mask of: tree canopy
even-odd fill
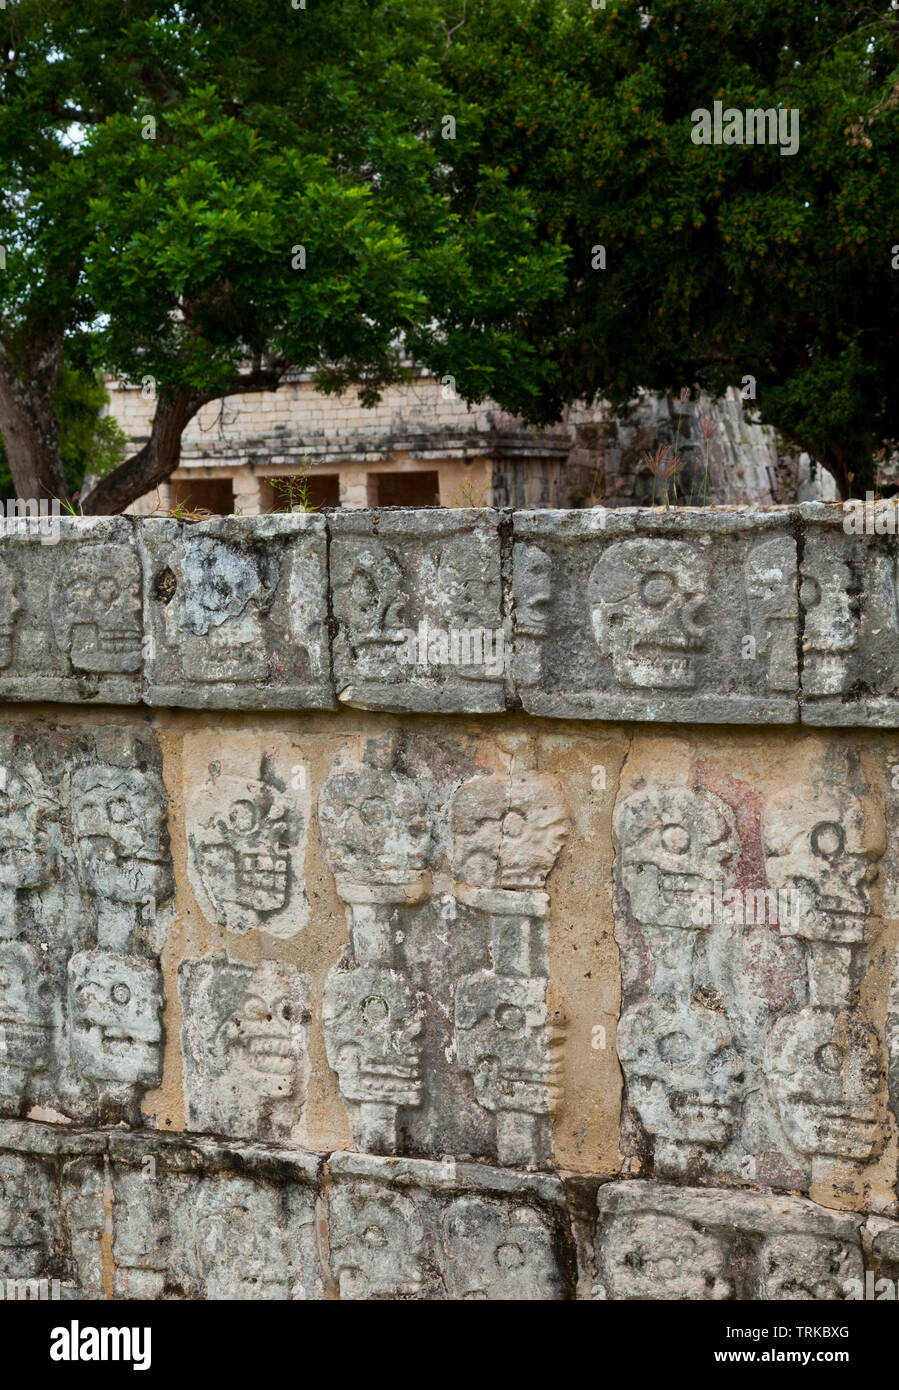
[[[235,391],[273,389],[290,368],[314,369],[326,391],[357,383],[368,402],[416,362],[452,378],[465,400],[489,399],[537,424],[555,420],[567,402],[603,396],[621,407],[640,389],[722,388],[752,379],[760,416],[831,469],[845,491],[868,483],[876,454],[898,447],[899,399],[892,386],[897,347],[899,208],[899,14],[887,4],[825,6],[810,0],[605,0],[452,0],[451,12],[435,0],[306,0],[306,9],[269,1],[10,0],[0,19],[0,427],[18,494],[66,496],[72,487],[73,424],[63,405],[105,370],[152,382],[157,402],[150,442],[108,472],[86,501],[88,511],[118,511],[177,467],[182,428],[204,403]],[[727,108],[799,110],[799,148],[787,155],[776,145],[694,144],[693,113],[719,101]]]

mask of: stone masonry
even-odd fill
[[[899,571],[892,503],[855,526],[841,507],[819,503],[767,510],[373,511],[183,522],[137,518],[63,519],[56,544],[26,530],[0,538],[4,582],[0,635],[0,1296],[27,1297],[45,1284],[63,1299],[845,1299],[895,1287],[899,1272]]]

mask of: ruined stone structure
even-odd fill
[[[309,501],[318,508],[405,506],[553,508],[605,503],[616,507],[662,503],[667,493],[670,501],[767,504],[835,497],[833,479],[781,445],[771,429],[751,422],[751,407],[734,387],[721,399],[684,400],[644,392],[621,417],[604,403],[571,405],[557,425],[535,430],[490,402],[470,409],[455,393],[451,380],[413,371],[409,383],[386,389],[379,405],[365,409],[354,392],[331,398],[318,391],[312,373],[293,373],[276,392],[232,396],[205,407],[184,431],[180,465],[171,478],[136,503],[139,514],[166,513],[172,508],[207,509],[215,515],[267,513],[290,502],[285,486],[269,480],[302,476]],[[143,385],[108,381],[111,414],[137,448],[147,440],[156,403],[151,378]],[[674,482],[652,475],[647,457],[664,445],[676,447],[682,468]],[[716,429],[707,444],[700,420],[710,420]]]
[[[63,1299],[844,1299],[899,1275],[899,573],[894,530],[846,531],[840,508],[809,504],[773,510],[395,511],[240,518],[197,524],[130,518],[64,520],[57,545],[27,534],[2,537],[6,611],[0,689],[0,1286],[54,1279]]]

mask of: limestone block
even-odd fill
[[[597,1281],[594,1298],[624,1300],[829,1300],[846,1298],[849,1281],[864,1277],[859,1216],[833,1212],[804,1199],[745,1192],[672,1186],[650,1181],[608,1183],[599,1189],[596,1240]]]
[[[290,965],[265,960],[255,966],[218,959],[183,961],[178,969],[182,1016],[182,1054],[188,1123],[190,1130],[229,1136],[297,1143],[303,1138],[303,1118],[309,1070],[307,1024],[310,1016],[308,982]]]
[[[340,701],[363,708],[447,712],[495,712],[505,708],[506,633],[504,628],[499,514],[486,510],[391,510],[336,513],[331,516],[330,572],[336,630],[333,648],[335,678]]]
[[[581,512],[516,512],[513,518],[513,674],[524,708],[534,714],[566,717],[768,723],[798,720],[798,624],[796,550],[789,513],[610,511],[599,508]]]
[[[329,667],[325,520],[310,514],[268,515],[248,521],[236,517],[190,525],[171,520],[147,520],[139,529],[144,571],[144,601],[147,629],[145,702],[195,708],[285,709],[328,708],[334,706]]]
[[[572,1251],[562,1188],[558,1180],[446,1160],[442,1163],[338,1154],[329,1159],[328,1222],[331,1271],[342,1299],[556,1300],[572,1296]]]
[[[116,518],[46,518],[55,531],[41,536],[35,522],[19,523],[22,534],[11,534],[8,527],[0,543],[0,574],[3,596],[0,606],[0,699],[132,704],[139,700],[143,645],[141,605],[141,564],[131,520]]]
[[[899,722],[899,606],[897,602],[896,548],[896,506],[892,501],[867,511],[860,504],[856,510],[809,502],[799,507],[804,529],[800,596],[803,620],[802,721],[809,724],[896,727]],[[892,521],[893,534],[877,534],[882,519]],[[860,534],[853,528],[857,517],[860,522]]]

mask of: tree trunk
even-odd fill
[[[50,341],[43,344],[36,344],[30,353],[22,380],[4,349],[0,344],[0,425],[17,497],[22,500],[66,500],[67,490],[59,450],[59,428],[50,403],[56,383],[61,355],[61,341]]]
[[[158,400],[149,440],[144,446],[100,481],[81,501],[84,514],[105,515],[120,513],[139,497],[151,491],[170,476],[179,464],[182,432],[189,421],[206,400],[212,398],[177,390],[172,396]]]

